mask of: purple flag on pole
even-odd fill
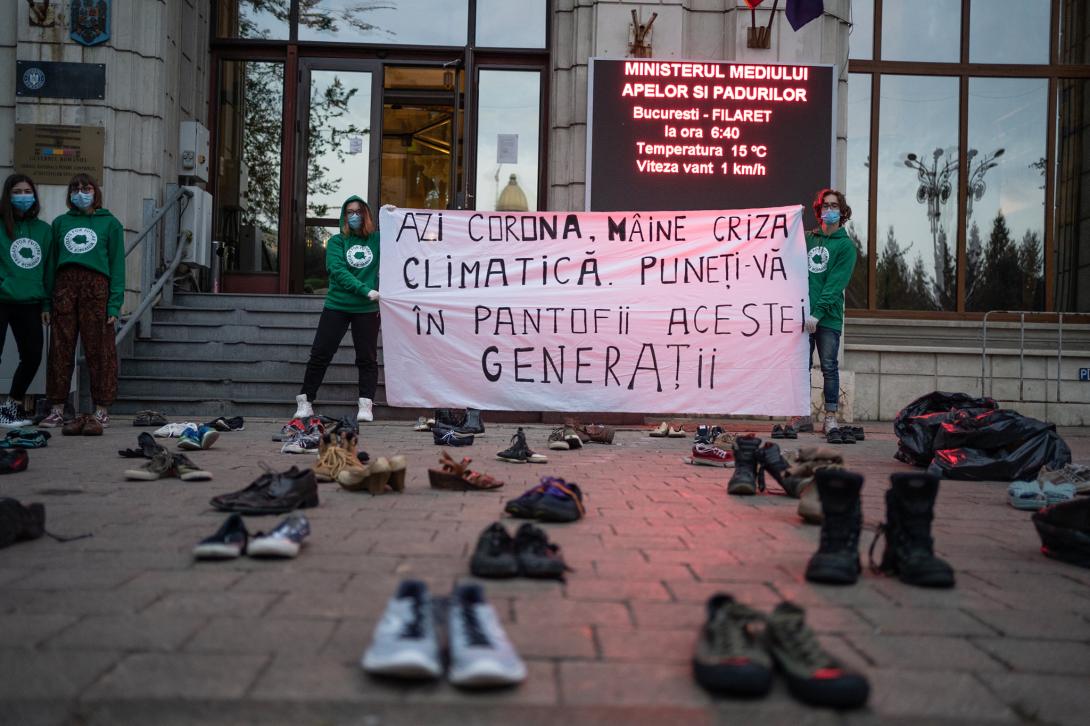
[[[786,9],[786,16],[793,29],[797,31],[802,27],[811,21],[819,17],[823,14],[823,0],[787,0]]]

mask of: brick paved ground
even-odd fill
[[[407,493],[374,498],[323,484],[321,507],[307,512],[315,534],[297,561],[192,563],[189,549],[223,520],[206,505],[209,496],[246,485],[259,473],[259,460],[280,468],[296,462],[268,439],[275,424],[250,422],[247,431],[224,435],[214,449],[191,456],[216,474],[216,482],[123,482],[116,449],[134,445],[137,431],[119,420],[103,439],[55,437],[47,450],[33,451],[30,471],[0,479],[0,495],[47,504],[50,529],[63,535],[92,531],[94,538],[63,544],[45,539],[0,550],[0,724],[225,723],[341,724],[520,723],[666,724],[745,723],[1083,723],[1090,704],[1090,571],[1044,559],[1028,516],[1006,506],[1004,484],[944,482],[936,526],[937,549],[958,569],[958,588],[936,593],[867,575],[854,587],[840,589],[804,583],[802,571],[819,531],[799,522],[794,501],[780,496],[727,498],[723,471],[680,464],[687,440],[649,438],[641,431],[619,432],[616,445],[553,453],[549,466],[505,464],[491,460],[513,429],[493,426],[470,451],[481,468],[509,482],[499,493],[452,493],[429,490],[426,473],[440,449],[404,423],[372,425],[365,429],[365,447],[374,454],[405,453],[410,461]],[[480,530],[499,516],[503,503],[547,472],[579,482],[589,495],[589,517],[577,524],[549,527],[575,570],[567,584],[521,581],[487,582],[487,590],[529,666],[530,678],[520,689],[500,693],[464,694],[444,684],[404,688],[370,680],[357,666],[377,617],[400,578],[419,577],[441,594],[467,573],[467,555]],[[761,702],[713,700],[692,684],[688,661],[705,598],[721,589],[765,610],[787,597],[803,605],[829,648],[868,674],[874,688],[869,710],[847,715],[802,708],[780,685]],[[866,442],[844,450],[852,467],[867,474],[864,508],[868,531],[880,518],[889,472],[907,468],[892,459],[894,440],[888,424],[873,424]],[[1090,431],[1064,431],[1078,461],[1090,459]],[[530,445],[543,450],[547,428],[535,427]],[[255,529],[277,520],[248,520]]]

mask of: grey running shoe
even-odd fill
[[[869,683],[863,675],[848,670],[836,659],[822,648],[814,632],[804,621],[805,613],[803,609],[789,602],[781,602],[768,618],[764,633],[765,643],[778,667],[786,679],[789,690],[795,698],[810,705],[844,709],[860,707],[865,704],[869,696]]]
[[[283,520],[271,531],[267,534],[261,533],[256,534],[248,547],[248,554],[252,557],[293,558],[297,555],[305,539],[310,533],[309,523],[306,517],[302,515],[291,515]]]
[[[448,613],[450,657],[449,681],[456,686],[474,688],[516,685],[526,679],[526,667],[505,634],[495,610],[485,600],[483,590],[478,584],[459,585],[452,595]]]
[[[414,679],[436,679],[442,674],[438,640],[432,602],[425,583],[414,580],[406,580],[400,583],[397,593],[389,601],[383,616],[375,627],[371,645],[362,656],[361,663],[364,670],[375,675]]]
[[[709,599],[706,606],[707,619],[700,633],[693,658],[693,672],[698,683],[710,692],[749,697],[764,696],[772,686],[772,665],[771,658],[760,639],[760,627],[765,619],[762,614],[736,601],[729,594],[717,593]]]
[[[316,453],[320,444],[322,433],[321,429],[317,427],[312,427],[304,432],[298,432],[292,435],[282,446],[281,453],[303,454],[310,453]]]
[[[167,450],[160,447],[140,468],[129,469],[124,472],[126,479],[150,481],[174,475],[174,462],[173,455]]]

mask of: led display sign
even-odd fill
[[[592,59],[589,89],[589,132],[587,156],[587,207],[590,211],[732,209],[808,204],[816,190],[832,184],[834,75],[833,67],[678,61]]]

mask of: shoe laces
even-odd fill
[[[766,619],[764,615],[739,603],[735,602],[719,608],[709,621],[707,627],[708,638],[713,651],[717,653],[727,654],[734,653],[738,646],[737,637],[742,636],[750,625],[764,623]]]
[[[806,625],[802,617],[777,618],[773,617],[774,624],[773,629],[777,637],[778,644],[790,653],[792,657],[806,664],[811,670],[829,666],[834,663],[833,659],[820,645],[813,630]]]
[[[483,625],[478,616],[476,604],[467,603],[463,603],[461,610],[462,623],[464,628],[469,645],[483,647],[490,647],[491,643],[484,631]]]
[[[425,626],[425,608],[426,604],[423,598],[419,597],[411,597],[410,613],[411,617],[405,622],[403,627],[399,634],[401,638],[419,639],[424,636]]]

